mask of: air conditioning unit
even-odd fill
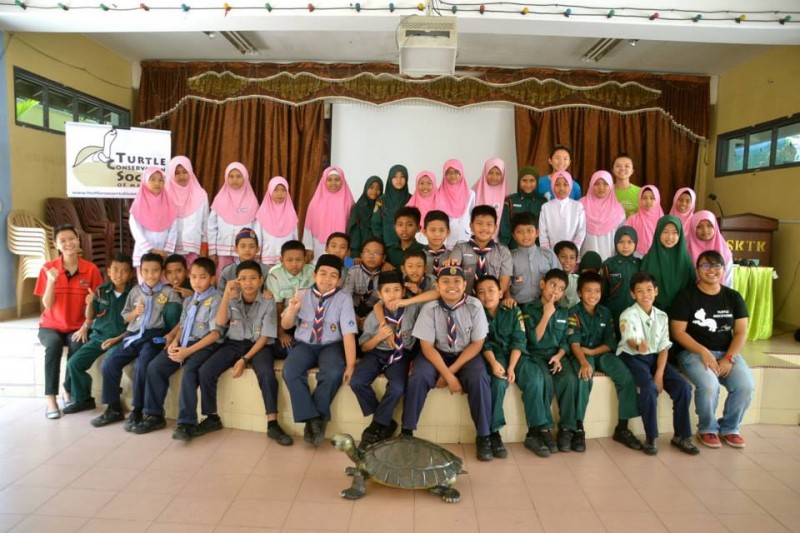
[[[412,77],[420,77],[428,75],[452,75],[455,71],[457,48],[457,17],[410,16],[400,22],[397,31],[400,73]]]

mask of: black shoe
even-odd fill
[[[358,446],[359,451],[363,452],[369,447],[381,441],[381,428],[374,422],[368,426],[362,433],[360,442]]]
[[[276,441],[280,445],[285,446],[289,446],[293,444],[293,440],[291,436],[286,433],[280,425],[276,425],[272,427],[268,427],[266,434],[268,438]]]
[[[123,421],[125,418],[121,410],[110,406],[100,415],[89,422],[95,427],[102,427],[116,422]]]
[[[486,462],[492,460],[494,456],[493,455],[491,442],[489,436],[478,436],[476,439],[476,444],[477,460]]]
[[[676,447],[682,452],[691,455],[698,455],[700,451],[693,443],[691,437],[684,437],[674,436],[671,440],[671,445]]]
[[[400,436],[407,437],[413,437],[413,431],[414,430],[402,428],[404,429],[401,429]]]
[[[124,430],[128,432],[132,432],[135,426],[143,421],[143,414],[141,410],[136,408],[132,411],[131,411],[123,427]]]
[[[304,429],[303,440],[308,443],[313,443],[313,435],[312,433],[310,420],[305,422]]]
[[[166,421],[164,417],[159,415],[146,415],[142,421],[131,428],[131,432],[135,434],[145,434],[153,431],[162,429],[166,427]]]
[[[94,410],[96,407],[96,403],[94,398],[90,398],[79,402],[72,402],[68,405],[63,408],[62,413],[64,414],[73,414],[84,411],[90,410]]]
[[[380,440],[384,440],[388,439],[392,437],[396,431],[398,427],[398,423],[392,419],[389,424],[389,426],[380,426],[379,431]]]
[[[312,438],[311,443],[315,448],[319,448],[324,441],[325,437],[325,421],[320,417],[318,417],[310,420],[310,429]]]
[[[541,440],[548,448],[551,454],[558,452],[558,447],[549,429],[539,430]]]
[[[505,447],[499,432],[494,432],[489,435],[490,444],[493,457],[498,458],[506,458],[508,454],[506,447]]]
[[[178,424],[174,430],[172,434],[172,439],[181,441],[188,442],[193,438],[196,426],[197,425],[191,424]]]
[[[571,450],[577,452],[586,452],[585,431],[583,430],[577,430],[572,434],[571,445]]]
[[[524,446],[538,456],[544,458],[549,457],[551,453],[549,448],[542,440],[538,431],[536,431],[527,435],[524,442]]]
[[[633,450],[637,450],[638,451],[643,449],[643,446],[640,440],[628,429],[615,429],[613,436],[613,440],[620,443]]]
[[[572,440],[574,433],[572,430],[562,428],[558,430],[557,439],[557,447],[560,452],[568,452],[571,450],[571,446]]]
[[[195,427],[193,437],[197,437],[216,431],[223,429],[223,426],[220,417],[217,415],[210,415],[207,417]]]
[[[657,454],[658,450],[657,445],[655,439],[646,438],[642,448],[645,454],[653,456]]]

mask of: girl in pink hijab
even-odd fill
[[[203,245],[207,245],[207,224],[209,213],[209,207],[208,194],[199,183],[194,173],[191,161],[186,156],[175,156],[169,163],[167,170],[166,192],[177,209],[177,234],[175,252],[184,256],[189,267],[201,252]]]
[[[493,207],[497,213],[497,218],[498,224],[493,238],[497,240],[499,229],[499,221],[501,220],[504,207],[504,201],[507,194],[507,189],[505,167],[504,161],[498,158],[491,158],[485,162],[482,174],[478,182],[474,185],[473,190],[475,193],[475,205],[487,205]]]
[[[599,254],[603,261],[616,254],[614,238],[616,231],[625,221],[626,217],[624,208],[618,200],[614,192],[613,176],[608,172],[601,170],[594,173],[591,178],[587,193],[580,201],[584,208],[586,219],[586,236],[581,251],[581,257],[588,251],[593,251]]]
[[[159,167],[151,166],[144,171],[141,177],[141,183],[135,199],[131,206],[129,221],[131,232],[135,242],[133,253],[133,265],[138,269],[143,254],[150,252],[156,253],[165,257],[174,252],[177,232],[177,209],[165,189],[164,173]]]
[[[724,286],[733,287],[733,262],[732,253],[725,239],[719,230],[716,217],[711,211],[702,210],[693,214],[689,222],[689,233],[687,239],[688,250],[693,264],[696,264],[697,259],[703,251],[712,250],[718,252],[723,257],[725,269],[723,280]]]
[[[298,217],[289,192],[289,186],[287,180],[279,175],[271,179],[268,185],[266,193],[256,216],[260,232],[259,243],[261,247],[261,262],[270,267],[280,263],[281,248],[285,242],[297,239],[298,231]]]
[[[673,202],[669,214],[673,215],[679,218],[683,226],[683,230],[686,238],[690,235],[689,223],[694,213],[696,205],[696,193],[690,187],[685,187],[677,190],[673,198]]]
[[[313,254],[314,259],[325,253],[326,243],[331,233],[338,232],[345,232],[349,220],[350,212],[354,205],[354,200],[342,169],[336,166],[330,166],[325,169],[307,210],[303,238],[303,242],[306,247],[307,255]]]
[[[406,205],[410,207],[417,207],[420,211],[420,215],[421,227],[424,227],[424,221],[425,217],[428,212],[436,209],[437,193],[437,187],[436,178],[433,172],[424,170],[417,174],[415,189],[411,198]],[[416,240],[422,244],[427,244],[427,239],[421,230],[417,233]]]
[[[208,222],[208,232],[209,256],[217,262],[217,269],[220,273],[225,266],[236,261],[235,237],[242,228],[250,228],[255,230],[254,226],[259,203],[251,185],[249,173],[246,167],[240,162],[233,162],[228,165],[225,171],[225,183],[212,202]]]
[[[637,231],[638,239],[636,253],[643,257],[649,250],[653,242],[656,227],[659,219],[664,216],[663,210],[661,206],[661,199],[659,189],[653,185],[644,185],[640,191],[638,200],[639,210],[628,218],[625,225],[633,227]]]
[[[443,179],[437,194],[436,208],[446,213],[450,219],[450,232],[445,242],[445,247],[451,249],[456,242],[469,240],[472,234],[470,227],[470,217],[471,211],[475,204],[475,192],[468,188],[462,163],[454,158],[445,162],[443,172]]]
[[[580,251],[586,236],[586,215],[582,203],[571,198],[570,195],[573,188],[573,178],[566,170],[552,172],[551,178],[552,189],[554,197],[543,205],[539,218],[540,244],[541,248],[552,250],[560,241],[572,241]]]

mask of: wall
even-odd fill
[[[794,114],[800,112],[800,46],[786,46],[774,49],[721,75],[719,79],[717,104],[714,111],[713,137],[710,141],[707,159],[700,169],[699,198],[705,199],[708,193],[716,193],[727,215],[748,212],[769,216],[781,220],[780,229],[775,235],[776,245],[773,255],[779,278],[774,285],[776,320],[792,327],[800,327],[800,286],[796,281],[800,259],[800,209],[797,202],[800,197],[800,171],[799,167],[742,174],[715,179],[716,135]],[[715,210],[706,199],[706,208]]]
[[[4,184],[0,188],[0,200],[9,181],[5,172],[10,172],[10,205],[3,201],[2,219],[4,224],[7,213],[12,209],[28,210],[43,218],[45,197],[66,197],[65,168],[65,135],[16,125],[15,120],[13,67],[17,66],[30,72],[126,109],[132,109],[134,97],[131,80],[131,63],[121,56],[89,39],[76,34],[7,33],[3,35],[7,51],[0,66],[2,73],[0,77],[0,103],[3,107],[0,113],[0,178]],[[2,311],[15,306],[13,284],[15,269],[12,260],[0,256],[0,316],[7,315]],[[2,150],[7,146],[9,151],[8,157],[4,157]],[[10,291],[4,290],[10,279],[12,283]],[[7,117],[8,126],[3,128],[3,117]],[[33,296],[25,302],[36,304]],[[26,305],[26,310],[35,310],[35,306]],[[3,225],[2,234],[6,231]]]

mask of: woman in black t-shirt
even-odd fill
[[[724,278],[724,260],[717,251],[706,251],[699,255],[696,264],[698,279],[696,284],[677,296],[671,308],[671,336],[683,349],[678,355],[681,368],[696,388],[695,403],[699,418],[698,437],[701,443],[710,448],[721,448],[720,436],[729,445],[736,448],[745,448],[745,442],[739,432],[740,424],[753,396],[754,378],[741,353],[746,337],[748,315],[744,300],[738,292],[720,284]],[[716,414],[721,384],[729,391],[722,418],[717,421]]]

